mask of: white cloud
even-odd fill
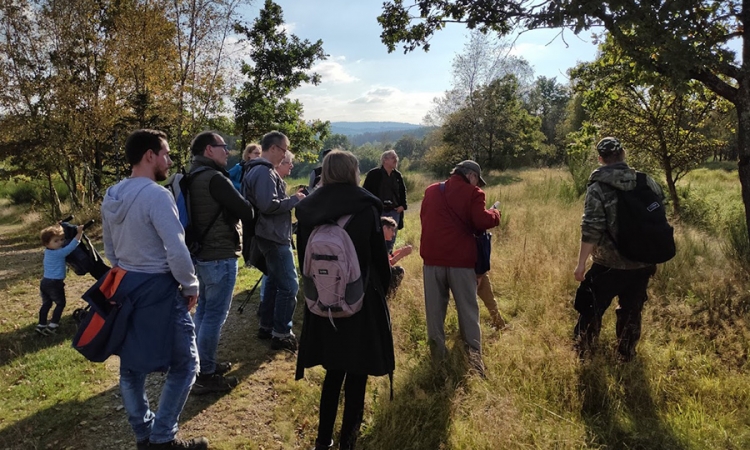
[[[323,92],[319,89],[305,89],[305,93],[299,92],[292,96],[303,102],[305,119],[317,119],[335,121],[393,121],[420,124],[428,110],[432,108],[432,99],[441,94],[437,92],[404,92],[396,88],[388,86],[372,86],[364,92]]]
[[[320,74],[322,78],[322,83],[331,83],[336,84],[351,83],[359,80],[359,79],[348,73],[346,69],[339,61],[343,61],[346,59],[343,57],[335,57],[312,66],[311,71]]]

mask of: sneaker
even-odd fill
[[[192,388],[192,393],[198,395],[214,392],[226,392],[231,390],[238,385],[238,379],[235,377],[224,377],[223,375],[216,373],[211,374],[199,375],[197,378],[195,383]]]
[[[215,364],[215,369],[214,373],[216,374],[223,375],[230,371],[232,367],[233,366],[231,362],[219,362]]]
[[[471,351],[471,349],[468,353],[468,359],[469,367],[470,371],[475,373],[481,377],[481,378],[486,379],[485,366],[481,354],[477,351]]]
[[[151,442],[148,446],[149,450],[158,449],[172,449],[176,450],[180,449],[189,450],[207,450],[209,442],[205,437],[200,437],[188,440],[176,439],[170,442],[157,444]]]
[[[286,350],[296,354],[298,345],[297,340],[295,336],[291,334],[282,338],[274,336],[272,337],[271,348],[274,350]]]
[[[49,335],[54,335],[56,334],[59,327],[57,326],[54,327],[50,325],[48,325],[45,330],[44,334]]]
[[[35,329],[35,331],[39,334],[43,336],[47,334],[47,325],[37,325]]]
[[[272,339],[272,331],[268,329],[263,328],[259,328],[257,334],[257,338],[263,340],[267,340]]]

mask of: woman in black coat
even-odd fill
[[[300,202],[295,209],[298,222],[298,256],[300,269],[304,273],[305,248],[315,226],[336,221],[341,216],[352,214],[351,220],[345,228],[354,245],[365,286],[365,292],[362,309],[350,317],[334,319],[335,329],[329,318],[316,315],[305,309],[298,353],[296,380],[303,377],[305,368],[321,365],[327,370],[321,393],[319,424],[315,450],[330,449],[333,444],[332,437],[342,383],[344,387],[345,402],[340,439],[340,449],[354,449],[363,414],[367,376],[392,375],[394,368],[394,354],[389,311],[385,298],[390,279],[390,267],[380,220],[382,205],[379,199],[359,186],[358,158],[348,152],[335,150],[324,156],[322,173],[322,186]]]

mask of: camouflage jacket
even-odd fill
[[[612,237],[617,235],[617,195],[616,190],[633,190],[636,185],[636,171],[628,166],[624,161],[613,164],[602,166],[592,172],[586,194],[581,228],[583,242],[595,245],[592,257],[594,262],[614,269],[636,269],[649,266],[649,264],[631,261],[621,256],[615,247]],[[665,198],[662,189],[651,177],[647,175],[647,182],[650,188],[662,198]]]

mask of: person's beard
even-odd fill
[[[154,171],[154,175],[155,181],[160,182],[166,180],[168,177],[168,173],[169,169],[166,169],[162,171],[160,170],[156,170]]]

